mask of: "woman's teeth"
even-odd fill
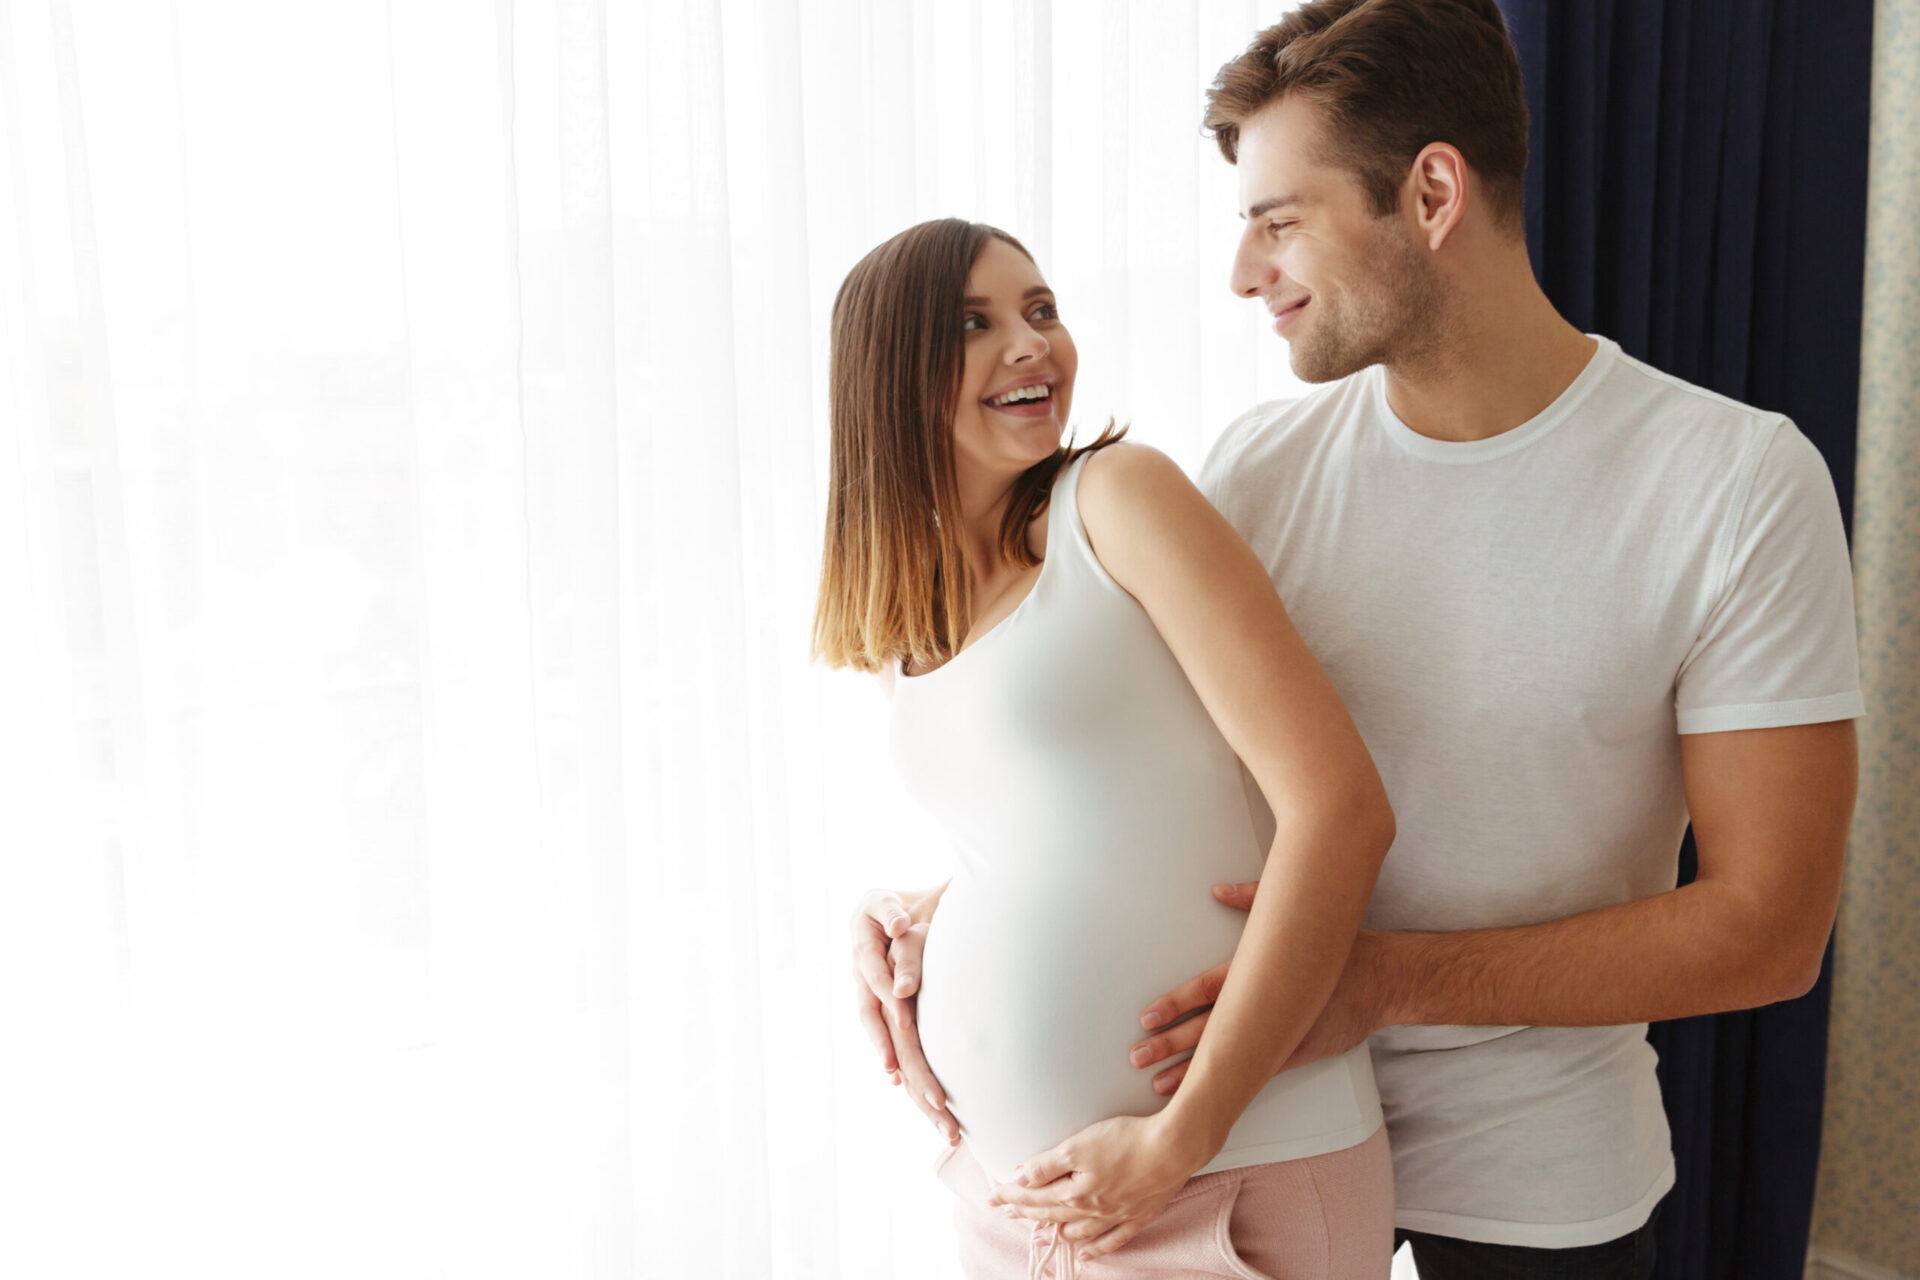
[[[1050,388],[1043,384],[1035,384],[1012,391],[986,401],[990,406],[999,407],[1012,404],[1050,399]]]

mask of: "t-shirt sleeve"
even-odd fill
[[[1243,413],[1219,433],[1208,448],[1195,477],[1195,485],[1214,506],[1219,507],[1221,502],[1219,490],[1222,477],[1227,468],[1227,463],[1233,451],[1232,442],[1236,429],[1247,415]]]
[[[1677,729],[1682,734],[1785,726],[1854,718],[1865,713],[1860,687],[1850,560],[1835,488],[1824,459],[1812,442],[1789,421],[1782,419],[1765,445],[1733,536],[1720,595],[1679,671],[1676,689]]]
[[[1215,438],[1204,458],[1195,479],[1196,488],[1217,508],[1224,510],[1227,482],[1233,471],[1233,464],[1240,453],[1243,436],[1255,421],[1271,414],[1278,402],[1269,401],[1254,405],[1233,419]]]

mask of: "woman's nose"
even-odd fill
[[[1044,336],[1029,328],[1010,344],[1008,354],[1010,364],[1044,356],[1049,352],[1050,346]]]

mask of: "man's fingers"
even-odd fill
[[[891,890],[874,888],[862,895],[855,913],[854,925],[857,934],[863,919],[870,920],[884,938],[890,939],[897,936],[911,924],[911,919],[901,894]]]
[[[947,1099],[922,1052],[916,1028],[894,1031],[893,1044],[912,1095],[930,1116],[945,1116]]]
[[[911,1007],[907,999],[916,987],[927,924],[913,925],[902,938],[889,941],[878,936],[871,917],[866,917],[865,935],[857,937],[852,951],[855,969],[867,987],[880,1002],[887,1021],[897,1027],[910,1026],[912,1021]],[[904,993],[895,965],[896,954],[910,965]]]
[[[908,1018],[904,1001],[895,996],[893,967],[886,948],[877,939],[856,944],[853,953],[854,967],[857,979],[879,1003],[889,1024],[898,1025]]]
[[[917,986],[926,925],[914,926],[898,893],[874,888],[863,894],[850,922],[857,1014],[891,1081],[905,1087],[913,1103],[952,1143],[959,1141],[958,1121],[945,1109],[945,1094],[923,1056],[914,1025],[912,992]]]
[[[1210,1018],[1210,1010],[1179,1023],[1165,1031],[1137,1042],[1130,1049],[1130,1061],[1133,1066],[1144,1068],[1184,1050],[1193,1048],[1198,1044],[1205,1024]]]
[[[1184,1013],[1214,1002],[1222,989],[1231,961],[1225,961],[1190,980],[1154,1001],[1142,1011],[1140,1022],[1142,1029],[1150,1031],[1172,1022]]]
[[[922,1052],[916,1029],[910,1020],[907,1028],[891,1028],[891,1043],[898,1060],[902,1082],[912,1102],[952,1144],[959,1139],[958,1121],[948,1109],[946,1095]]]
[[[1187,1071],[1191,1059],[1186,1059],[1156,1075],[1151,1083],[1155,1092],[1164,1095],[1170,1095],[1176,1090]]]
[[[852,960],[857,993],[857,1013],[889,1073],[900,1070],[900,1062],[892,1038],[892,1029],[911,1020],[907,1002],[894,995],[895,975],[889,953],[892,944],[881,931],[879,920],[887,911],[887,902],[899,903],[898,895],[885,890],[868,890],[852,920],[853,935]],[[913,953],[917,965],[918,950]]]
[[[881,1012],[880,1002],[861,981],[859,1015],[863,1026],[881,1054],[883,1066],[893,1083],[903,1085],[913,1103],[952,1143],[958,1140],[958,1123],[946,1108],[945,1094],[920,1049],[918,1037],[910,1019],[906,1028],[896,1028]]]
[[[910,926],[906,932],[893,940],[888,949],[888,958],[893,977],[893,995],[904,998],[917,992],[924,946],[928,927],[925,923]]]
[[[897,1071],[899,1065],[886,1019],[877,1000],[863,979],[856,973],[855,978],[857,1015],[864,1031],[880,1056],[884,1070],[890,1073]]]
[[[1141,1014],[1140,1026],[1149,1031],[1166,1026],[1167,1030],[1131,1046],[1129,1059],[1137,1066],[1145,1067],[1197,1044],[1208,1012],[1174,1026],[1168,1025],[1195,1009],[1202,1009],[1216,1002],[1230,967],[1230,960],[1213,967],[1151,1003]],[[1259,881],[1232,883],[1216,883],[1211,888],[1218,901],[1250,911]],[[1184,1062],[1154,1077],[1154,1089],[1163,1094],[1171,1094],[1187,1070]]]
[[[1234,907],[1250,910],[1258,887],[1259,881],[1215,884],[1212,888],[1216,899]]]

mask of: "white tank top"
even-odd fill
[[[927,933],[918,1003],[920,1042],[973,1154],[996,1181],[1011,1180],[1013,1166],[1105,1117],[1155,1114],[1168,1101],[1150,1088],[1153,1076],[1190,1052],[1136,1069],[1127,1059],[1147,1003],[1233,954],[1248,914],[1212,898],[1210,884],[1258,880],[1273,831],[1272,814],[1142,606],[1101,566],[1083,530],[1075,496],[1084,454],[1057,475],[1049,507],[1046,555],[1029,593],[1008,616],[943,665],[916,677],[897,670],[889,720],[892,754],[911,794],[952,836],[957,866]],[[1369,1138],[1382,1116],[1365,1043],[1350,1052],[1277,1075],[1254,1098],[1203,1173],[1342,1150]]]

